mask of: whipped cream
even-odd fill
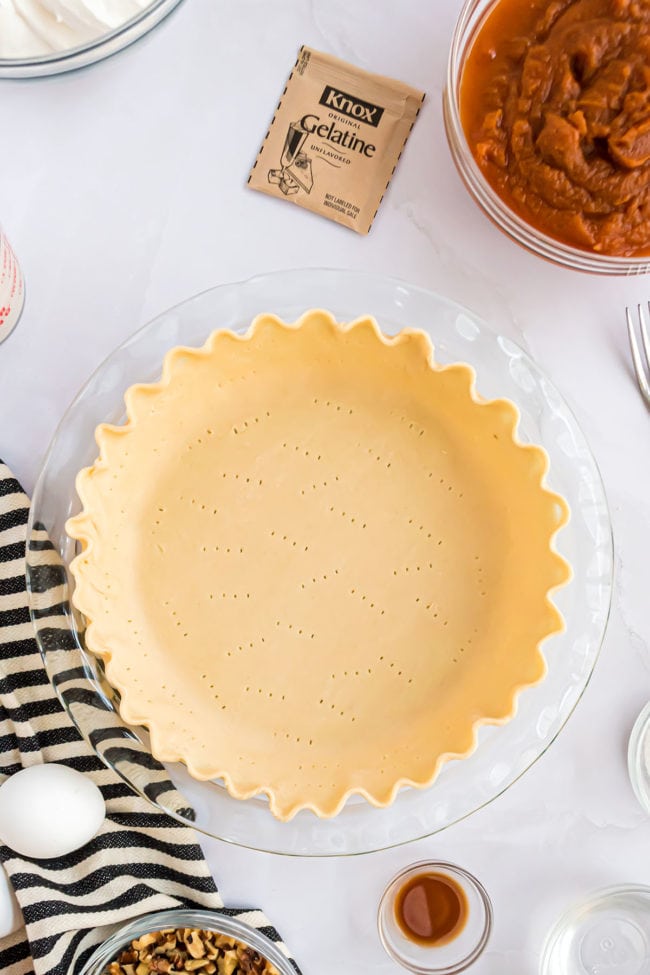
[[[151,5],[152,0],[0,0],[0,59],[14,59],[40,56],[70,49],[85,44],[115,29]]]

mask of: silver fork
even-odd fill
[[[637,333],[630,308],[626,307],[626,316],[628,332],[633,362],[637,380],[641,393],[647,405],[650,406],[650,335],[643,307],[640,303],[637,307],[638,330],[641,337],[641,347],[637,335]],[[648,302],[648,309],[650,312],[650,302]]]

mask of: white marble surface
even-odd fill
[[[414,859],[432,856],[456,860],[480,875],[495,902],[496,924],[489,948],[474,969],[478,975],[534,975],[546,930],[565,907],[594,888],[624,881],[650,882],[650,822],[634,799],[626,774],[626,743],[634,719],[650,694],[650,664],[647,565],[650,555],[650,430],[648,416],[632,380],[623,322],[624,304],[650,298],[648,278],[597,279],[550,266],[519,249],[489,224],[465,193],[449,157],[440,116],[446,53],[460,0],[355,0],[188,0],[151,36],[111,60],[75,74],[45,80],[0,83],[0,219],[17,252],[27,280],[27,303],[21,323],[0,350],[0,453],[30,490],[59,416],[90,372],[129,333],[168,306],[211,285],[278,268],[329,265],[383,271],[445,293],[467,304],[527,347],[574,406],[601,467],[610,501],[616,538],[616,586],[611,624],[595,675],[575,715],[552,748],[508,793],[472,818],[434,838],[379,855],[317,862],[250,853],[210,841],[203,844],[227,903],[260,903],[281,929],[307,975],[396,971],[378,943],[374,919],[379,895],[392,873]],[[325,220],[245,189],[245,179],[299,44],[304,42],[424,88],[429,95],[370,236],[364,239]]]

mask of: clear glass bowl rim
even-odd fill
[[[650,794],[648,790],[650,783],[650,769],[643,779],[641,771],[644,761],[643,751],[650,734],[650,702],[648,702],[640,712],[633,726],[628,745],[628,771],[634,793],[644,811],[650,812]]]
[[[571,922],[578,919],[585,910],[598,906],[612,897],[624,894],[643,894],[647,896],[650,906],[650,886],[638,883],[608,885],[595,890],[584,898],[575,901],[563,912],[552,926],[545,939],[539,961],[539,975],[557,975],[557,970],[549,967],[552,961],[551,954],[557,942]]]
[[[393,876],[384,889],[378,908],[377,922],[380,939],[387,954],[397,963],[418,975],[457,975],[472,966],[483,952],[489,940],[493,924],[493,909],[490,897],[482,883],[468,870],[456,864],[446,861],[422,860],[408,865]],[[385,910],[389,909],[388,899],[393,889],[400,881],[416,871],[424,872],[434,870],[449,873],[472,887],[478,895],[485,910],[485,917],[482,931],[475,947],[462,959],[457,963],[441,967],[414,965],[398,955],[390,945],[383,924]]]
[[[620,257],[592,252],[568,245],[536,229],[506,205],[485,178],[468,145],[461,120],[459,96],[465,57],[476,35],[477,30],[487,13],[502,0],[465,0],[454,29],[447,66],[445,87],[443,93],[443,110],[445,130],[452,157],[462,181],[474,200],[494,224],[514,241],[538,256],[563,267],[590,273],[609,275],[637,275],[650,272],[650,256]]]
[[[169,928],[190,928],[213,931],[237,938],[241,942],[257,951],[278,968],[280,975],[296,975],[296,970],[289,960],[272,941],[261,932],[237,918],[204,909],[182,908],[172,908],[144,915],[121,926],[95,949],[80,971],[79,975],[102,975],[107,964],[114,960],[121,949],[133,940],[146,934]]]
[[[31,57],[13,58],[0,58],[0,78],[15,79],[40,77],[62,73],[90,65],[120,51],[146,34],[165,18],[183,0],[151,0],[149,6],[119,26],[85,43],[69,49]]]

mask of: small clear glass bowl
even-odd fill
[[[650,256],[630,257],[618,257],[585,250],[564,243],[536,229],[505,204],[485,178],[468,145],[460,116],[460,90],[466,57],[486,17],[501,0],[465,0],[453,34],[447,69],[446,87],[443,96],[443,108],[446,133],[452,156],[461,178],[473,198],[495,225],[513,240],[533,253],[559,265],[577,270],[605,275],[642,274],[650,271]]]
[[[401,966],[419,975],[455,975],[466,970],[479,958],[487,944],[491,933],[493,913],[490,898],[480,881],[463,868],[445,861],[420,861],[404,869],[393,878],[386,888],[380,902],[378,913],[378,928],[381,941],[387,953]],[[407,938],[398,924],[395,913],[395,903],[398,893],[405,883],[413,877],[433,873],[447,876],[458,884],[466,895],[468,908],[465,926],[455,938],[446,944],[429,946],[418,945]]]
[[[278,946],[258,930],[238,919],[212,911],[193,909],[171,909],[145,915],[121,927],[96,948],[79,973],[79,975],[103,975],[108,964],[116,959],[120,952],[129,946],[130,942],[147,934],[167,929],[184,928],[212,931],[231,936],[256,951],[275,966],[281,975],[296,975],[296,970],[292,963],[282,952]]]
[[[628,748],[628,772],[634,792],[640,804],[646,813],[650,814],[650,701],[643,709],[637,718],[630,736]]]
[[[607,888],[593,894],[588,900],[573,907],[560,918],[547,937],[540,960],[540,975],[637,975],[646,975],[650,970],[650,886],[630,884]]]
[[[76,47],[32,57],[16,58],[0,58],[0,78],[26,78],[52,75],[62,73],[89,65],[120,51],[147,33],[160,22],[179,4],[182,0],[151,0],[147,7],[138,14],[116,28],[105,33]]]

